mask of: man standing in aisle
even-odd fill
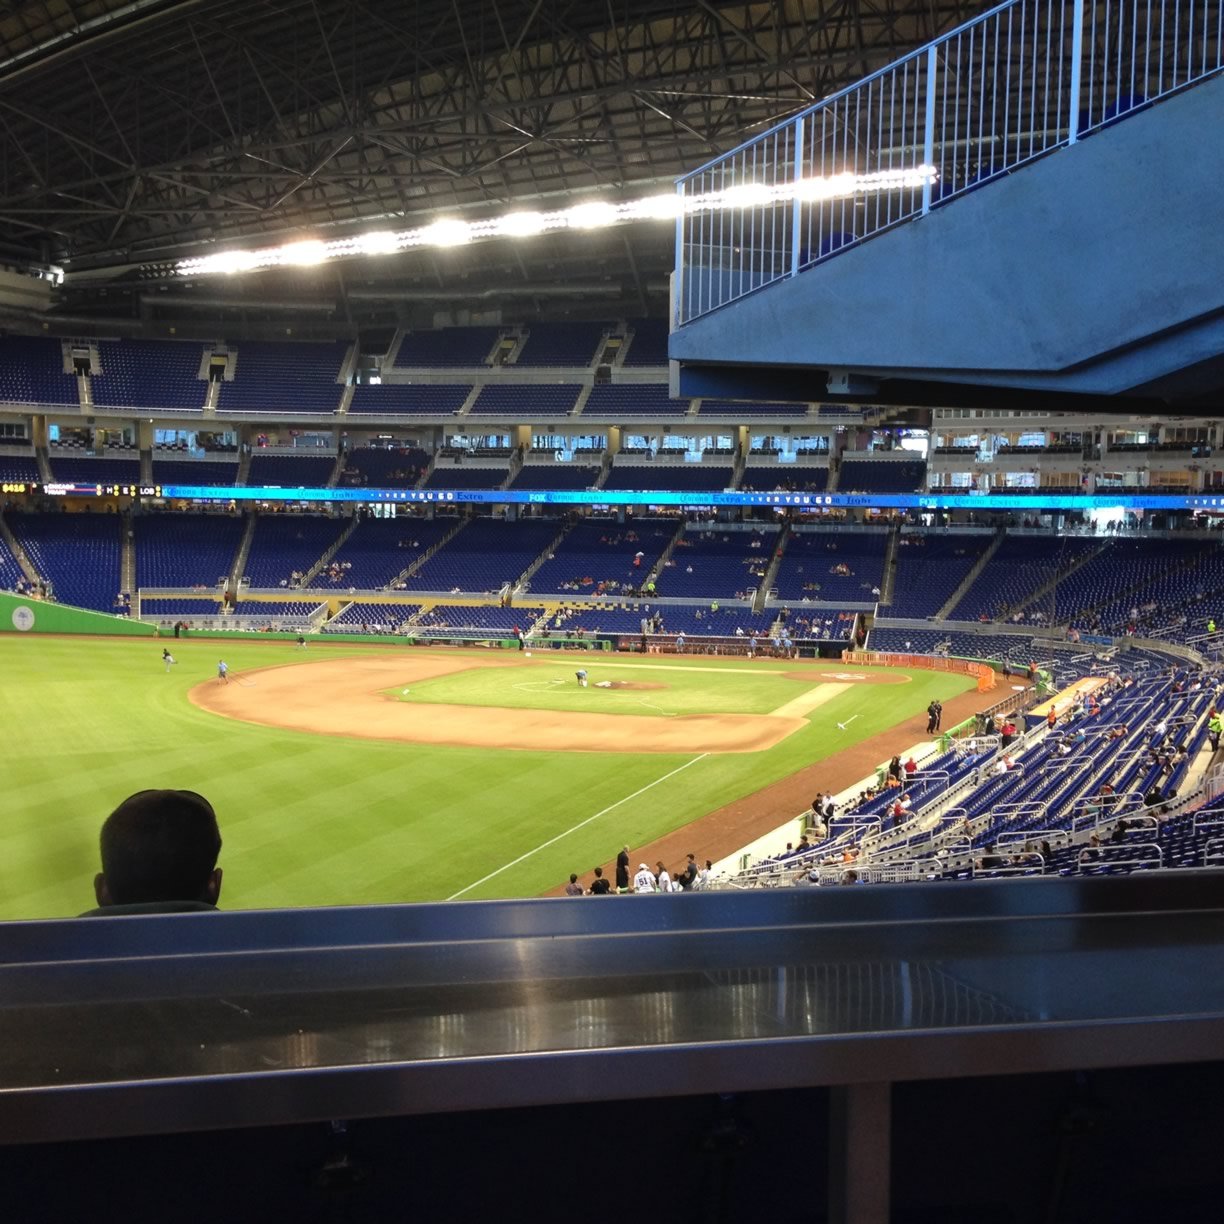
[[[615,883],[617,891],[622,893],[628,892],[630,883],[629,870],[629,849],[626,844],[617,856],[615,870]]]

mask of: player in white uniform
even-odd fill
[[[217,677],[220,682],[228,684],[228,664],[223,660],[219,660],[217,667]]]
[[[170,653],[168,649],[164,648],[163,651],[162,657],[166,672],[169,672],[172,665],[176,663],[175,659]]]

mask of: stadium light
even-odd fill
[[[501,237],[525,238],[568,229],[585,230],[644,221],[671,221],[678,217],[727,210],[776,208],[793,202],[814,203],[837,198],[919,189],[939,177],[934,166],[923,164],[860,175],[850,173],[804,178],[772,185],[753,182],[742,183],[719,191],[692,194],[668,193],[619,203],[593,202],[551,212],[518,211],[496,218],[467,222],[455,219],[440,219],[427,226],[397,232],[383,231],[331,240],[305,240],[283,246],[246,251],[226,251],[179,261],[174,268],[178,275],[234,274],[278,266],[314,266],[330,259],[366,255],[384,255],[419,246],[456,247],[475,241]]]

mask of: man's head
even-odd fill
[[[603,874],[603,868],[600,866],[596,866],[594,869],[594,875],[597,879],[602,878]]]
[[[569,879],[570,884],[576,884],[578,878],[577,873],[571,873]]]
[[[191,790],[145,790],[128,797],[109,816],[103,826],[100,839],[102,870],[94,879],[98,906],[177,901],[197,901],[215,904],[220,894],[222,871],[215,866],[222,844],[215,813],[207,799]]]

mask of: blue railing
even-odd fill
[[[1224,67],[1224,4],[1219,0],[1010,0],[679,179],[674,324],[679,327],[768,285],[782,280],[1057,148],[1069,145]]]

